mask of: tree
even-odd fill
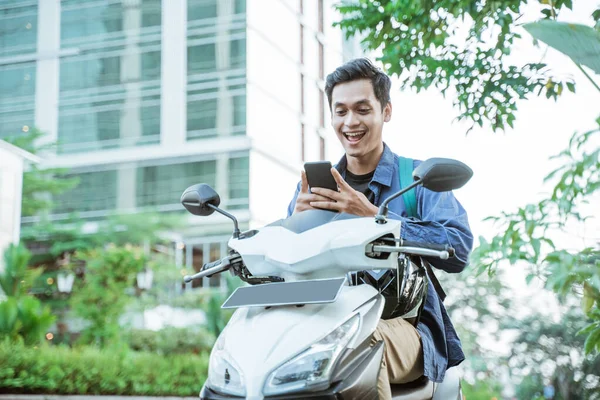
[[[120,247],[108,246],[104,249],[95,249],[90,251],[78,252],[73,263],[70,267],[84,279],[78,279],[70,302],[75,314],[90,322],[90,325],[83,329],[81,337],[82,342],[104,346],[117,342],[120,337],[120,329],[119,320],[131,298],[125,294],[127,288],[133,288],[137,273],[143,270],[147,262],[146,257],[141,249],[130,246]]]
[[[585,325],[582,312],[570,304],[557,322],[553,321],[551,316],[535,314],[521,320],[515,320],[504,327],[508,329],[515,329],[520,332],[515,341],[508,361],[513,373],[521,382],[517,388],[517,394],[520,399],[530,399],[541,392],[545,382],[552,383],[556,390],[557,399],[565,400],[584,399],[591,400],[600,399],[600,355],[585,355],[582,350],[584,338],[576,333]]]
[[[512,264],[523,263],[530,268],[528,279],[540,278],[564,299],[572,291],[582,297],[582,308],[591,323],[579,332],[588,336],[584,344],[585,352],[600,351],[600,243],[573,251],[566,245],[552,239],[573,224],[583,224],[595,214],[584,208],[600,188],[600,149],[597,144],[600,134],[600,118],[598,118],[594,128],[586,132],[573,135],[566,150],[554,157],[562,162],[561,166],[550,173],[545,179],[555,184],[550,196],[536,204],[529,204],[512,213],[505,213],[500,217],[492,217],[503,233],[488,241],[481,237],[475,256],[483,268],[495,269],[505,258]],[[535,37],[562,51],[576,63],[579,61],[586,64],[595,72],[600,74],[600,35],[589,27],[552,21],[543,21],[525,26]],[[599,92],[600,88],[581,66],[577,64]],[[597,49],[596,57],[589,57],[590,49]],[[594,14],[597,20],[600,16],[600,9]]]
[[[460,111],[458,118],[482,126],[486,123],[495,131],[512,127],[517,108],[516,101],[533,93],[542,94],[555,99],[561,94],[565,86],[572,91],[576,90],[573,80],[555,75],[545,64],[537,62],[515,65],[510,58],[515,40],[522,38],[518,31],[518,21],[523,15],[527,0],[506,0],[484,1],[462,0],[356,0],[348,3],[343,2],[336,6],[344,19],[338,23],[348,37],[357,34],[365,36],[361,43],[369,50],[382,53],[380,59],[388,73],[399,76],[401,89],[414,88],[418,91],[432,87],[454,97],[454,104]],[[562,8],[572,8],[572,0],[539,0],[543,6],[540,17],[549,19],[558,16]]]
[[[504,323],[512,318],[514,307],[512,291],[503,282],[499,274],[491,276],[484,274],[477,274],[475,268],[469,267],[459,275],[441,273],[437,274],[444,289],[447,294],[445,305],[461,341],[463,349],[467,357],[461,366],[464,373],[464,393],[467,398],[481,399],[500,398],[502,388],[499,384],[507,373],[506,366],[506,356],[500,352],[491,349],[489,344],[502,342],[502,327]]]
[[[557,99],[565,88],[575,93],[575,81],[555,76],[546,64],[537,62],[515,65],[510,58],[515,40],[519,39],[518,22],[528,1],[524,0],[475,1],[467,0],[356,0],[336,6],[344,18],[339,24],[348,36],[362,34],[365,48],[382,53],[379,58],[388,72],[399,77],[402,88],[426,89],[434,86],[445,95],[451,94],[460,113],[457,119],[471,122],[471,126],[489,126],[495,131],[512,127],[518,102],[535,94]],[[504,261],[528,264],[531,278],[537,276],[545,280],[550,288],[563,296],[572,291],[582,296],[584,310],[591,323],[581,332],[587,336],[585,344],[586,351],[600,350],[600,250],[597,246],[573,251],[552,241],[552,232],[560,231],[574,221],[583,223],[590,215],[583,214],[581,208],[600,188],[600,151],[594,143],[600,135],[600,118],[596,127],[585,133],[575,133],[567,149],[558,156],[563,165],[547,176],[547,180],[554,180],[555,186],[550,197],[538,203],[526,205],[515,212],[507,212],[491,219],[498,223],[498,234],[491,241],[480,237],[480,245],[474,254],[473,260],[492,273]],[[557,22],[561,11],[573,8],[573,0],[539,0],[541,22],[524,26],[534,37],[568,55],[596,88],[600,89],[581,64],[600,74],[600,8],[592,13],[596,28]]]
[[[22,206],[22,215],[27,216],[42,215],[51,211],[53,204],[52,198],[68,191],[76,186],[80,181],[76,178],[69,177],[67,169],[54,168],[44,169],[37,165],[33,164],[23,173]],[[45,134],[36,128],[29,130],[26,134],[13,137],[4,138],[4,140],[33,154],[38,154],[41,152],[51,149],[53,145],[38,146],[39,140]]]

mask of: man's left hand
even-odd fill
[[[378,208],[369,201],[364,194],[355,190],[346,182],[335,168],[332,168],[331,171],[334,178],[338,185],[339,192],[323,188],[311,188],[312,192],[333,200],[333,202],[325,201],[318,201],[310,202],[310,205],[315,208],[331,210],[367,217],[374,216],[378,213]]]

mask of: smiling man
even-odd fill
[[[345,151],[345,155],[331,171],[338,185],[338,191],[321,188],[309,188],[304,171],[295,194],[288,208],[288,215],[312,209],[325,209],[362,216],[374,216],[385,199],[400,190],[399,175],[399,157],[382,141],[383,125],[392,118],[392,106],[390,99],[391,79],[367,59],[355,59],[339,67],[327,77],[325,89],[332,114],[332,126]],[[424,376],[435,382],[442,381],[447,369],[462,362],[464,357],[458,337],[438,293],[430,280],[424,307],[416,327],[397,315],[383,315],[371,342],[384,341],[385,351],[378,382],[379,399],[391,399],[390,384],[408,383]],[[404,240],[447,244],[455,249],[455,257],[448,260],[428,260],[436,267],[452,273],[461,272],[467,264],[473,241],[465,210],[450,192],[436,193],[417,186],[416,193],[418,218],[409,217],[402,196],[389,202],[389,217],[401,219],[403,223],[401,235]],[[382,277],[374,271],[364,271],[371,276],[370,283]],[[413,169],[420,163],[413,162]]]

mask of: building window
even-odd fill
[[[320,80],[324,80],[324,48],[323,44],[319,41],[318,46],[318,53],[319,73],[319,78]]]
[[[187,53],[187,140],[194,140],[218,136],[241,135],[245,134],[246,116],[246,101],[245,97],[246,77],[246,41],[245,0],[232,0],[232,4],[235,8],[228,16],[227,26],[217,26],[217,14],[224,11],[217,8],[217,0],[188,0]]]
[[[229,86],[221,87],[218,79],[212,78],[201,83],[188,86],[187,131],[187,139],[192,140],[218,136],[241,135],[245,134],[246,118],[246,96],[244,78],[238,80],[228,79],[228,83],[233,82]],[[217,115],[224,115],[224,118],[217,122]]]
[[[229,200],[227,205],[229,209],[233,209],[248,208],[249,200],[249,156],[237,158],[231,158],[229,161],[229,180],[228,189]]]
[[[246,12],[246,0],[235,0],[235,14],[245,14]]]
[[[79,178],[79,184],[73,189],[53,200],[55,204],[54,213],[58,214],[63,213],[94,211],[115,210],[117,203],[117,171],[112,170],[110,171],[99,171],[75,174],[71,176]]]
[[[300,73],[300,109],[301,115],[304,115],[305,111],[305,79],[304,74]]]
[[[140,28],[140,26],[127,26],[127,21],[141,21],[141,28],[161,27],[161,0],[142,0],[139,6],[125,6],[120,2],[83,2],[79,0],[62,0],[61,5],[61,41],[63,45],[68,45],[70,41],[87,42],[109,41],[118,39],[118,36],[107,35]]]
[[[203,19],[216,18],[217,14],[217,0],[188,0],[187,6],[188,8],[187,15],[188,21],[201,20]]]
[[[235,127],[246,127],[246,96],[244,95],[233,96],[233,101],[234,113],[233,122]]]
[[[36,68],[35,62],[0,66],[0,138],[20,135],[24,126],[34,126],[34,120]]]
[[[301,160],[303,163],[306,159],[305,154],[306,156],[305,145],[306,140],[305,137],[305,125],[303,122],[301,125],[301,139],[300,137],[301,143]]]
[[[203,243],[186,245],[192,248],[191,252],[192,254],[191,260],[187,261],[189,267],[190,263],[195,272],[199,272],[204,264],[210,262],[215,261],[223,257],[227,254],[227,242],[229,238],[228,237],[221,240],[214,240]],[[198,288],[206,286],[211,288],[220,287],[224,284],[223,278],[221,274],[218,274],[212,277],[193,281],[190,284],[192,288]],[[185,283],[181,288],[186,288]]]
[[[142,167],[138,169],[136,206],[141,207],[150,207],[179,204],[182,192],[189,186],[199,183],[205,183],[214,187],[216,180],[216,160],[189,163]]]
[[[242,39],[238,39],[230,41],[230,66],[233,70],[233,68],[245,68],[246,60],[246,42],[245,38]]]
[[[142,53],[141,58],[141,79],[145,81],[146,80],[159,80],[161,75],[161,51],[149,51],[151,52]]]
[[[300,32],[299,36],[300,44],[299,48],[300,52],[300,64],[304,65],[304,27],[301,23],[300,25]]]
[[[67,153],[155,144],[160,142],[161,12],[161,0],[141,0],[138,4],[118,1],[102,2],[82,2],[78,0],[63,0],[61,4],[61,48],[78,48],[78,54],[61,58],[60,63],[59,120],[58,140],[60,144],[58,152]]]
[[[216,50],[215,43],[209,43],[189,47],[187,52],[188,74],[207,73],[216,72]]]
[[[216,98],[210,98],[212,99],[207,99],[188,102],[187,111],[187,121],[188,139],[191,139],[201,137],[209,137],[216,136],[216,122],[218,102]]]
[[[326,148],[324,147],[326,146],[325,139],[321,136],[319,136],[319,141],[320,149],[319,153],[320,155],[320,159],[323,160],[325,159]]]
[[[318,90],[319,98],[319,102],[318,100],[319,108],[319,120],[320,126],[321,128],[325,127],[325,93],[320,89]]]
[[[65,100],[59,110],[59,153],[66,153],[136,146],[159,143],[160,123],[160,93],[153,96],[147,96],[135,101],[133,106],[128,105],[126,98],[104,101],[96,101],[88,102],[77,99],[69,101]]]
[[[318,32],[323,34],[324,30],[324,7],[323,0],[318,0],[318,6],[317,4],[318,10],[317,9],[318,15]]]
[[[38,10],[37,1],[11,1],[9,2],[4,2],[0,9],[0,57],[6,57],[27,54],[36,52],[37,48],[37,26]]]

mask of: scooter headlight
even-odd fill
[[[317,390],[324,384],[329,383],[333,369],[337,360],[344,349],[359,329],[360,316],[357,314],[329,334],[292,359],[283,364],[271,373],[266,382],[264,389],[264,395],[272,395],[312,389]]]
[[[244,383],[244,377],[239,367],[228,353],[224,350],[224,332],[222,332],[213,349],[210,355],[208,376],[206,385],[217,392],[243,397],[247,394]]]

